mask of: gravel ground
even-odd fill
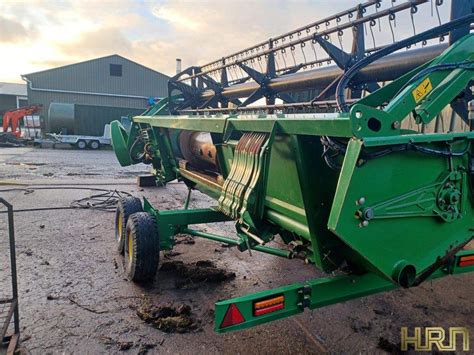
[[[61,210],[21,213],[15,214],[22,340],[21,344],[23,351],[34,354],[55,353],[101,353],[106,352],[195,354],[201,353],[318,353],[329,350],[336,353],[373,352],[383,353],[398,347],[401,326],[465,326],[474,331],[473,313],[474,274],[447,277],[410,290],[399,290],[342,303],[243,331],[220,335],[213,332],[213,305],[215,301],[322,276],[315,268],[298,260],[286,260],[254,252],[252,256],[207,240],[197,239],[193,245],[185,239],[168,255],[162,255],[160,262],[170,264],[182,262],[186,267],[200,261],[211,261],[217,268],[235,273],[235,277],[218,283],[204,282],[179,282],[179,271],[160,272],[153,285],[143,288],[124,280],[122,261],[115,249],[113,233],[113,213],[67,209]],[[135,175],[148,172],[145,165],[121,169],[111,151],[87,151],[20,148],[0,149],[0,181],[30,184],[67,184],[126,191],[140,197],[144,196],[161,209],[181,208],[187,191],[182,184],[172,183],[166,188],[139,188],[135,186]],[[189,305],[197,329],[184,334],[162,332],[143,321],[136,313],[147,302],[153,304]],[[0,193],[18,209],[60,206],[69,206],[72,200],[89,196],[91,191],[54,189],[29,192],[21,190]],[[200,225],[201,230],[228,235],[232,234],[232,224]],[[0,290],[6,290],[8,277],[6,254],[0,253]],[[196,191],[191,202],[191,207],[209,206],[213,201]],[[6,250],[5,232],[6,216],[0,214],[0,250]],[[23,186],[0,186],[4,189]]]

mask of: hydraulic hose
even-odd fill
[[[384,57],[396,51],[414,44],[421,41],[428,40],[455,29],[463,25],[469,24],[474,22],[474,13],[446,23],[433,29],[428,30],[419,34],[387,46],[354,64],[348,71],[344,73],[336,88],[336,98],[338,109],[342,112],[349,112],[349,106],[346,102],[345,95],[345,90],[350,82],[361,69],[383,57]]]

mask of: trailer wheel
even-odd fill
[[[76,144],[76,146],[77,148],[82,150],[86,149],[87,145],[85,141],[83,140],[78,140]]]
[[[139,198],[132,196],[126,196],[119,199],[116,210],[115,221],[115,236],[118,253],[124,254],[124,243],[126,235],[126,227],[129,216],[137,212],[142,212],[143,210],[141,202]]]
[[[96,140],[91,140],[93,141],[89,142],[89,148],[93,149],[91,150],[96,150],[100,148],[100,142]]]
[[[156,273],[159,262],[159,251],[160,253],[159,239],[156,227],[155,218],[150,214],[146,212],[138,212],[130,216],[127,225],[126,232],[125,255],[125,271],[128,278],[133,281],[139,283],[144,283],[148,281],[152,281]]]

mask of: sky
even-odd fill
[[[175,71],[175,58],[182,58],[183,67],[203,64],[277,35],[356,5],[359,1],[349,0],[195,0],[169,0],[149,1],[127,0],[26,0],[0,0],[0,81],[13,82],[22,82],[20,75],[113,54],[118,54],[169,75],[173,75]]]

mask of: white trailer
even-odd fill
[[[54,149],[56,144],[69,144],[79,149],[83,150],[88,148],[94,150],[100,149],[101,146],[111,145],[110,125],[106,124],[104,127],[104,132],[103,136],[96,136],[74,135],[67,135],[51,133],[45,134],[45,138],[35,138],[34,143],[42,146],[45,144],[52,144]]]

